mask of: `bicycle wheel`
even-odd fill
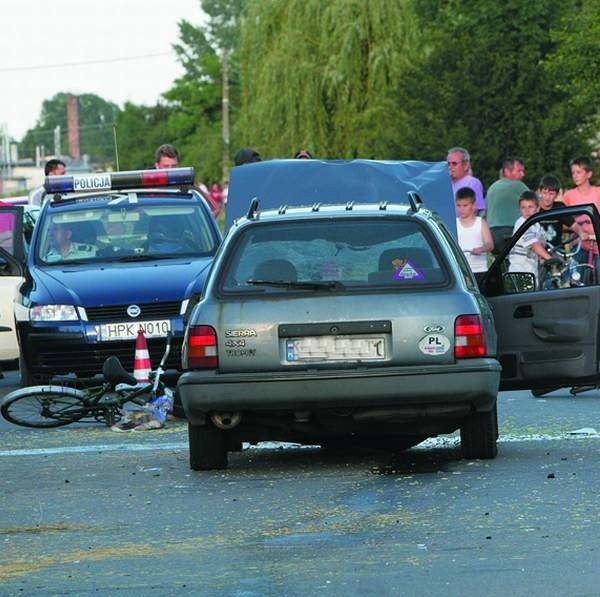
[[[49,386],[33,386],[19,389],[5,396],[0,406],[0,412],[7,421],[17,425],[36,428],[49,428],[62,426],[77,421],[87,414],[87,409],[85,403],[86,394],[82,391],[67,387],[47,385]]]

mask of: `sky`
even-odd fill
[[[1,0],[3,28],[0,37],[0,132],[4,126],[11,137],[18,141],[34,126],[40,115],[43,101],[61,92],[77,94],[92,93],[121,107],[128,101],[141,105],[154,105],[160,97],[183,72],[171,45],[179,41],[178,22],[185,20],[195,25],[202,24],[204,17],[198,0],[54,0]]]

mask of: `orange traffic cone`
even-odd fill
[[[149,382],[149,376],[151,369],[151,364],[146,339],[143,330],[139,328],[136,342],[134,362],[134,376],[140,384]]]

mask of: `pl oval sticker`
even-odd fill
[[[438,355],[445,354],[450,348],[450,340],[444,334],[433,334],[433,333],[425,336],[419,341],[418,346],[422,353],[430,355]]]

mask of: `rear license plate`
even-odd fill
[[[312,337],[290,338],[286,339],[286,360],[295,362],[302,361],[332,361],[381,360],[385,359],[385,338],[381,336],[358,337],[354,336],[316,336]]]
[[[140,328],[144,331],[145,338],[161,337],[165,337],[171,329],[171,324],[170,320],[156,320],[152,321],[121,322],[103,324],[96,326],[98,337],[100,341],[114,341],[135,339]]]

